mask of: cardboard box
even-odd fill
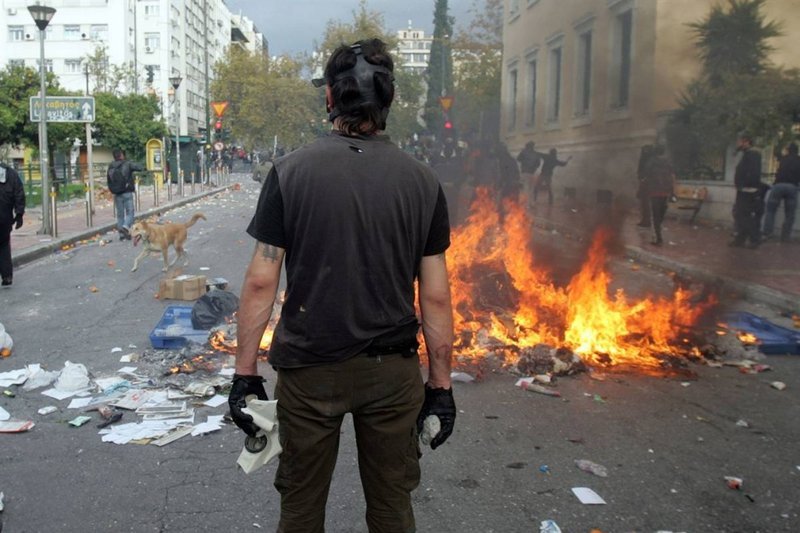
[[[177,277],[168,279],[163,279],[160,281],[159,294],[159,299],[192,300],[196,300],[206,292],[206,277],[201,275],[182,275]]]

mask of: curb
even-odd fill
[[[93,237],[99,233],[105,233],[116,227],[116,221],[99,226],[88,228],[81,232],[22,250],[18,253],[12,255],[12,262],[14,269],[47,256],[59,250],[64,246]],[[154,215],[159,215],[173,209],[187,205],[196,201],[219,193],[231,188],[236,184],[231,184],[216,188],[197,195],[181,199],[172,203],[152,208],[144,212],[135,214],[134,221]]]
[[[785,311],[800,314],[800,299],[795,295],[769,288],[762,285],[712,273],[705,269],[691,265],[652,253],[634,245],[625,245],[625,257],[642,263],[650,267],[674,273],[714,286],[717,290],[719,295],[733,295],[746,298],[751,301],[775,307]],[[556,230],[563,234],[571,228],[546,220],[539,219],[533,226],[544,231]]]

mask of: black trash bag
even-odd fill
[[[239,299],[234,293],[224,290],[212,290],[199,298],[192,307],[191,320],[193,328],[199,330],[207,330],[229,321],[234,313],[238,310],[239,304]]]

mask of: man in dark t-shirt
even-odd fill
[[[258,241],[241,290],[236,371],[229,401],[234,422],[252,437],[258,429],[250,416],[242,412],[248,396],[268,399],[257,369],[257,347],[271,315],[284,258],[286,266],[286,296],[269,352],[269,362],[279,373],[275,390],[282,453],[274,483],[281,495],[280,531],[323,532],[327,496],[337,455],[341,423],[346,412],[353,416],[362,482],[367,505],[367,522],[371,531],[414,531],[415,525],[410,494],[420,481],[418,434],[427,418],[437,417],[441,430],[433,430],[432,449],[440,446],[453,431],[455,412],[450,376],[453,336],[452,315],[445,252],[450,245],[447,206],[443,192],[431,169],[400,150],[381,134],[394,93],[391,58],[380,40],[368,40],[338,48],[326,64],[324,82],[333,131],[310,145],[276,160],[263,186],[255,215],[246,231]],[[418,286],[422,331],[429,358],[428,382],[424,385],[419,371],[415,282]]]

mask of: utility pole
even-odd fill
[[[205,117],[206,141],[202,148],[202,154],[201,163],[202,167],[201,172],[203,184],[208,182],[207,167],[205,160],[207,153],[206,146],[210,144],[210,119],[209,110],[210,106],[209,89],[209,63],[208,44],[209,40],[208,35],[208,0],[204,0],[203,18],[204,32],[204,67],[205,89]]]
[[[138,75],[138,38],[137,19],[138,21],[137,12],[138,0],[134,0],[133,4],[134,14],[134,37],[133,35],[134,43],[134,90],[135,94],[139,94]]]

